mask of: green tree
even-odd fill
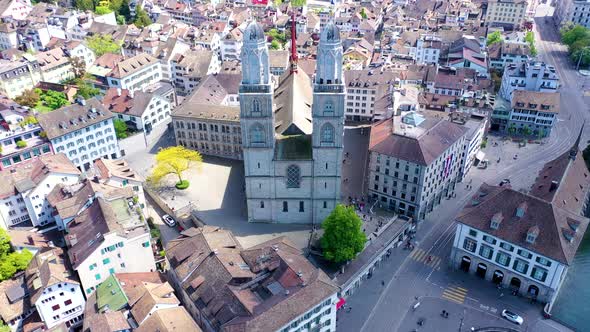
[[[366,240],[366,236],[362,230],[362,221],[356,213],[353,207],[349,207],[339,204],[323,222],[321,226],[324,231],[324,233],[321,239],[321,244],[324,256],[328,260],[337,263],[348,261],[354,259],[358,253],[362,251]]]
[[[127,0],[121,0],[120,3],[118,10],[115,11],[119,13],[118,14],[124,17],[126,22],[132,21],[131,20],[132,18],[131,13],[129,7],[129,1]],[[115,2],[111,2],[112,5]]]
[[[126,123],[123,120],[119,119],[115,119],[114,122],[114,126],[116,134],[116,137],[119,139],[123,139],[127,137],[128,136],[127,132],[128,128]]]
[[[282,45],[283,44],[286,42],[286,34],[277,30],[278,29],[270,29],[268,32],[268,36],[270,36],[273,41],[276,40]]]
[[[360,13],[360,14],[363,19],[367,19],[368,15],[367,15],[364,7],[362,7]]]
[[[111,13],[113,11],[108,7],[103,6],[99,6],[95,8],[95,13],[98,15],[103,15]]]
[[[6,230],[2,228],[0,228],[0,260],[12,251],[11,250],[10,238]]]
[[[69,103],[67,98],[65,94],[64,93],[51,90],[47,90],[42,96],[42,99],[45,105],[53,110],[58,109],[68,104]]]
[[[528,44],[530,48],[531,54],[532,56],[536,56],[537,55],[537,51],[535,45],[535,39],[534,34],[532,31],[528,31],[525,36],[525,40]]]
[[[76,97],[80,97],[84,99],[89,99],[95,96],[100,95],[100,91],[99,89],[94,87],[89,83],[83,79],[75,79],[74,84],[77,86],[78,90],[76,96]]]
[[[17,269],[11,260],[7,257],[6,257],[1,261],[0,262],[0,279],[2,280],[6,280],[11,278],[17,271]]]
[[[93,1],[91,0],[75,0],[74,2],[74,6],[78,9],[83,10],[81,11],[86,11],[90,10],[90,11],[94,10],[94,8],[95,6]]]
[[[1,321],[0,322],[0,332],[11,332],[11,331],[10,327],[6,325]]]
[[[302,7],[306,5],[306,0],[291,0],[291,3],[292,7]]]
[[[35,107],[38,102],[40,99],[40,95],[33,89],[28,89],[30,90],[25,90],[21,95],[15,98],[15,102],[23,106],[26,106],[31,108]]]
[[[114,41],[111,35],[102,35],[96,34],[86,39],[88,47],[94,52],[97,57],[99,57],[107,53],[112,53],[119,54],[121,50],[121,43],[117,41]]]
[[[84,60],[82,58],[74,56],[75,57],[71,57],[70,62],[72,66],[72,69],[76,78],[80,78],[84,76],[86,73],[86,64]]]
[[[490,46],[494,44],[502,42],[503,39],[500,31],[495,31],[488,35],[487,40],[487,46]]]
[[[272,40],[271,44],[270,45],[270,49],[275,50],[279,50],[281,48],[281,44],[276,40]]]
[[[175,146],[162,149],[156,154],[156,164],[148,180],[151,183],[157,185],[168,175],[175,175],[178,179],[176,186],[180,189],[185,189],[189,184],[187,180],[184,180],[182,176],[185,171],[192,168],[199,168],[202,162],[202,157],[198,151],[191,150],[181,146]]]
[[[150,25],[153,23],[146,11],[142,8],[141,7],[137,7],[136,12],[136,17],[134,23],[138,28],[142,28]]]
[[[590,31],[583,26],[579,25],[569,27],[565,27],[560,31],[561,35],[561,39],[563,43],[569,46],[573,45],[576,41],[584,40],[588,43],[590,43]]]
[[[29,263],[33,257],[33,255],[29,250],[25,249],[24,249],[20,252],[15,252],[11,253],[13,265],[15,266],[18,271],[26,269]]]

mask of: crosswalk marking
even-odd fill
[[[461,304],[463,304],[464,301],[467,294],[468,290],[464,288],[456,286],[450,286],[445,289],[441,297],[448,300]]]
[[[429,255],[428,252],[420,248],[415,248],[409,256],[410,256],[410,258],[416,261],[424,264],[433,268],[439,270],[442,260],[440,257]],[[428,257],[430,257],[430,261],[429,262]]]

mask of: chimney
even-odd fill
[[[69,242],[68,240],[70,246],[73,246],[78,243],[77,239],[77,235],[75,234],[69,234],[67,238],[68,238]],[[76,259],[76,255],[74,255],[74,259]]]
[[[34,245],[34,240],[32,235],[29,235],[27,236],[28,242],[30,245]]]
[[[551,185],[550,186],[549,191],[552,192],[556,190],[558,186],[558,182],[554,180],[555,181],[551,181]]]
[[[119,88],[117,88],[117,96],[121,96],[121,89]]]

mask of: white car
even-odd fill
[[[168,226],[172,227],[176,226],[176,222],[172,217],[168,215],[164,215],[162,218],[162,219]]]
[[[502,311],[502,317],[513,323],[517,324],[518,325],[522,325],[524,321],[522,317],[517,314],[505,309],[505,310]]]

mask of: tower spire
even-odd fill
[[[290,57],[291,73],[296,73],[298,68],[297,66],[297,62],[298,58],[296,44],[296,18],[295,9],[293,9],[292,13],[291,34],[291,53]]]

